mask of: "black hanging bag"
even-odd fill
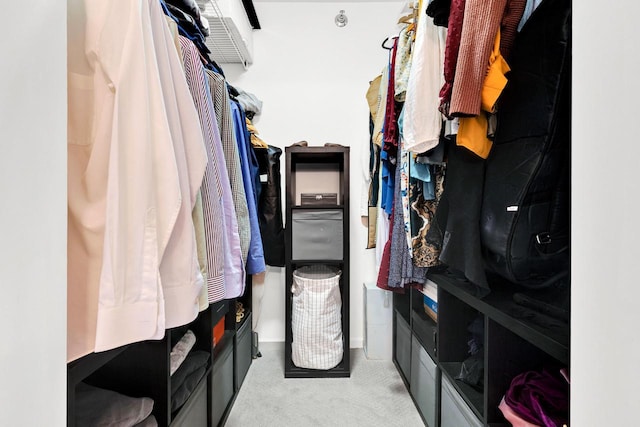
[[[510,60],[511,71],[508,83],[499,101],[498,124],[492,149],[486,165],[481,217],[481,240],[486,268],[515,283],[534,288],[544,287],[568,275],[569,271],[570,216],[571,86],[571,8],[569,0],[544,0],[531,16],[517,36]]]

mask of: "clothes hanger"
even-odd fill
[[[401,17],[400,17],[397,23],[397,24],[401,24],[405,23],[407,24],[411,24],[415,21],[413,21],[414,17],[414,13],[413,12],[409,14]]]
[[[397,36],[393,35],[395,36],[390,36],[386,38],[385,39],[382,43],[381,47],[387,50],[392,50],[393,48],[393,44],[390,46],[386,46],[386,44],[388,41],[392,41],[394,39],[399,37]]]

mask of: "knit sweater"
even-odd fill
[[[501,33],[500,48],[500,52],[504,58],[508,61],[510,52],[512,48],[517,32],[517,28],[519,23],[522,18],[527,1],[525,0],[509,0],[504,12],[504,13],[500,27]]]
[[[461,39],[453,86],[449,113],[453,116],[474,116],[479,114],[481,109],[481,93],[487,68],[490,53],[499,27],[501,23],[507,0],[467,0],[465,5]]]

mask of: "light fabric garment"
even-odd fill
[[[68,198],[69,205],[68,234],[68,360],[74,360],[91,352],[105,350],[141,340],[162,338],[165,330],[165,302],[160,280],[160,267],[178,220],[190,222],[192,217],[179,214],[192,195],[181,193],[181,184],[174,144],[165,106],[165,91],[159,74],[157,56],[170,47],[154,39],[152,30],[169,31],[165,21],[151,18],[159,3],[146,0],[133,0],[117,3],[72,0],[68,8]],[[195,163],[187,175],[193,179],[197,174]],[[188,294],[198,288],[187,279]]]
[[[168,16],[165,15],[165,19],[170,30],[173,41],[180,58],[182,61],[182,54],[180,45],[179,40],[179,32],[178,25],[173,19]]]
[[[153,1],[149,0],[151,13],[152,33],[156,48],[156,58],[163,91],[163,97],[174,148],[174,154],[178,168],[182,204],[177,215],[176,223],[160,263],[160,276],[165,299],[165,328],[172,328],[189,323],[196,318],[200,307],[198,297],[205,282],[198,264],[196,239],[192,213],[202,181],[207,161],[207,157],[197,115],[186,81],[181,61],[176,50],[174,41],[161,8]]]
[[[209,160],[202,185],[203,208],[204,214],[208,270],[207,285],[209,302],[213,303],[225,298],[225,280],[228,257],[225,225],[224,186],[223,179],[227,177],[224,161],[215,148],[214,132],[217,128],[208,86],[198,52],[192,42],[181,36],[180,40],[187,81],[200,119],[201,127]]]
[[[196,241],[198,261],[199,267],[205,284],[201,289],[198,298],[200,312],[209,307],[207,283],[208,272],[205,229],[204,218],[204,210],[202,202],[202,195],[199,189],[196,199],[195,205],[192,212],[192,217],[194,225]],[[168,16],[165,16],[181,64],[184,72],[184,66],[182,49],[180,45],[178,27],[176,22]]]
[[[251,113],[258,116],[261,112],[263,103],[256,95],[245,91],[241,88],[234,86],[238,94],[236,98],[239,103],[247,114]]]
[[[196,199],[195,205],[192,212],[192,216],[194,225],[197,249],[198,262],[205,285],[201,289],[200,293],[198,297],[200,311],[207,309],[209,305],[208,296],[208,292],[206,282],[208,275],[205,228],[204,219],[204,214],[201,191],[199,189]],[[184,71],[184,67],[182,49],[180,45],[178,27],[176,22],[168,16],[165,16],[179,59]]]
[[[383,140],[383,130],[385,115],[386,103],[388,86],[389,76],[389,67],[387,64],[383,69],[379,84],[378,93],[376,100],[376,113],[372,114],[374,119],[373,142],[382,148]]]
[[[170,375],[174,374],[184,361],[196,342],[196,336],[191,330],[187,330],[184,334],[171,350],[170,355]]]
[[[204,214],[204,210],[201,192],[198,192],[196,202],[192,214],[196,236],[196,241],[199,267],[205,283],[201,290],[198,298],[200,311],[207,309],[209,305],[208,296],[208,290],[206,285],[208,274],[208,270],[205,227]]]
[[[404,229],[409,257],[412,257],[413,248],[411,244],[411,230],[410,215],[409,192],[409,161],[410,153],[404,150],[401,150],[401,154],[399,158],[400,178],[400,188],[402,216],[404,223]],[[401,208],[398,205],[396,209]]]
[[[396,101],[401,102],[405,101],[407,86],[410,74],[411,66],[411,59],[414,31],[410,30],[410,26],[406,26],[399,32],[398,45],[396,54],[395,69],[394,96]]]
[[[426,16],[425,9],[428,2],[424,1],[419,14],[419,19],[416,32],[416,38],[412,53],[411,72],[409,77],[404,108],[404,147],[407,151],[418,153],[426,151],[434,147],[438,144],[443,118],[438,109],[439,103],[439,92],[444,83],[443,72],[443,67],[446,39],[446,28],[435,26],[432,19]]]
[[[252,179],[250,153],[251,147],[246,126],[245,116],[241,108],[236,102],[231,102],[231,111],[234,127],[234,133],[238,148],[241,166],[243,183],[247,200],[251,230],[251,239],[246,264],[246,270],[248,274],[257,274],[266,271],[266,267],[258,219],[256,195],[253,177]]]
[[[242,179],[242,172],[237,144],[234,138],[233,123],[231,114],[230,99],[224,77],[210,70],[206,70],[209,79],[209,83],[219,130],[225,160],[237,219],[242,258],[243,262],[246,261],[249,249],[251,234],[246,195]]]
[[[369,202],[370,196],[369,192],[372,179],[372,169],[371,165],[373,153],[370,146],[370,156],[363,155],[358,157],[361,159],[362,183],[362,187],[360,203],[360,213],[361,217],[367,217],[369,214]],[[379,75],[370,82],[369,87],[366,93],[366,97],[370,112],[370,120],[375,124],[376,116],[378,108],[378,99],[382,75]],[[370,129],[370,145],[373,137],[373,129]]]
[[[389,238],[389,233],[390,223],[389,216],[382,208],[378,208],[378,212],[376,216],[377,221],[376,230],[376,241],[375,252],[376,266],[379,270],[382,261],[384,249],[387,242]]]

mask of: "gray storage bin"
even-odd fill
[[[483,427],[482,421],[478,419],[472,410],[458,393],[445,375],[443,374],[441,384],[441,412],[440,427]]]
[[[214,361],[211,389],[212,401],[212,425],[217,426],[220,422],[234,394],[234,368],[233,347],[230,343]]]
[[[180,410],[177,416],[170,425],[173,427],[207,427],[207,375],[201,379],[200,383]]]
[[[411,374],[410,389],[417,405],[429,427],[435,427],[436,401],[436,393],[437,389],[436,378],[436,374],[437,368],[435,363],[414,335],[412,339],[411,362]]]
[[[236,383],[238,387],[242,384],[252,362],[252,330],[251,328],[252,320],[250,313],[242,326],[237,333],[236,338],[237,343],[236,346]]]
[[[343,256],[343,210],[297,210],[292,213],[292,258],[296,260],[341,260]]]
[[[410,378],[411,368],[411,343],[412,335],[409,326],[403,318],[403,317],[396,312],[396,337],[395,358],[406,380],[410,383],[411,377]]]

